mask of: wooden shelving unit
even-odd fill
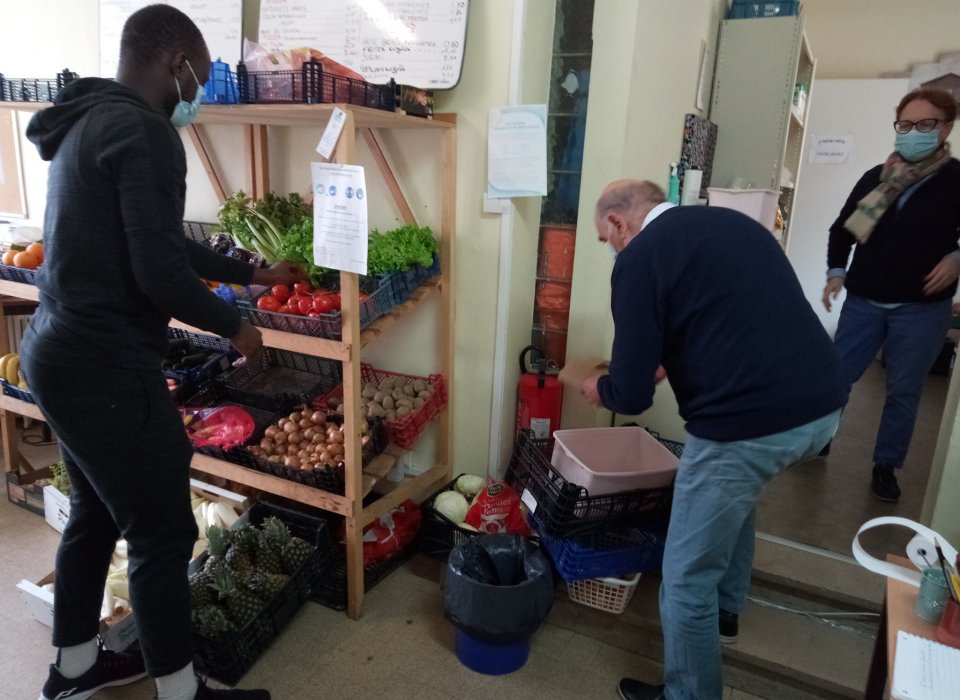
[[[217,106],[205,105],[200,112],[199,127],[190,127],[188,133],[221,202],[227,195],[213,161],[204,128],[222,124],[244,125],[247,191],[259,198],[270,191],[268,127],[310,127],[322,131],[336,106],[348,113],[332,162],[357,163],[357,139],[362,139],[374,157],[377,168],[406,223],[417,223],[376,137],[380,130],[411,129],[428,130],[436,134],[437,147],[422,157],[434,156],[441,173],[439,244],[441,274],[414,292],[412,298],[361,332],[359,326],[359,287],[357,274],[341,273],[342,315],[342,341],[333,341],[262,328],[264,345],[339,361],[343,364],[346,483],[342,496],[195,453],[192,464],[193,469],[345,516],[346,535],[348,614],[355,619],[361,615],[364,595],[362,528],[408,498],[420,500],[451,478],[452,443],[450,438],[451,406],[440,413],[435,465],[417,476],[404,479],[369,506],[363,507],[363,496],[369,492],[373,480],[389,471],[398,455],[390,451],[363,471],[360,434],[360,351],[409,314],[417,313],[424,300],[439,296],[438,372],[443,375],[449,389],[453,384],[453,230],[455,218],[456,129],[453,115],[437,115],[430,120],[349,105],[257,105]],[[14,422],[17,414],[42,419],[36,405],[0,395],[0,421],[3,431],[3,454],[7,472],[23,473],[28,480],[32,467],[19,455]],[[0,295],[37,301],[38,289],[32,285],[0,280]],[[0,107],[30,112],[46,107],[45,103],[3,103]],[[10,351],[5,320],[0,309],[0,354]],[[173,320],[170,325],[196,332],[204,332]]]

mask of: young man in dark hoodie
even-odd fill
[[[83,699],[103,688],[154,676],[160,700],[229,699],[270,700],[267,690],[213,690],[197,680],[192,667],[193,651],[187,566],[198,531],[190,509],[189,472],[192,450],[160,370],[170,317],[227,338],[249,359],[261,348],[260,332],[209,291],[201,278],[245,284],[289,282],[304,276],[299,266],[284,262],[263,270],[220,255],[187,239],[182,233],[186,165],[184,149],[175,127],[188,125],[196,115],[211,60],[201,33],[185,14],[167,5],[151,5],[131,15],[123,29],[117,81],[89,77],[72,83],[31,120],[26,134],[50,164],[44,230],[46,260],[37,277],[41,301],[22,342],[23,369],[43,415],[58,437],[72,486],[71,513],[57,553],[53,641],[59,652],[42,691],[41,700]],[[97,644],[100,604],[111,555],[119,536],[128,542],[130,599],[137,623],[141,653],[109,653]]]

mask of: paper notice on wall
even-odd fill
[[[359,166],[313,162],[311,167],[314,201],[314,263],[323,267],[362,274],[367,274],[368,223],[367,204],[364,169]]]
[[[855,143],[855,138],[851,133],[842,135],[835,135],[813,136],[811,140],[811,145],[809,151],[808,162],[812,164],[844,164],[850,162]]]
[[[546,105],[522,105],[490,109],[488,128],[488,198],[500,198],[542,196],[547,195],[546,168]]]

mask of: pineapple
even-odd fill
[[[244,585],[257,594],[265,601],[272,599],[282,591],[290,578],[286,575],[278,573],[268,573],[264,571],[255,569],[248,575],[244,581]]]
[[[225,607],[228,617],[238,628],[242,628],[256,618],[262,607],[262,603],[256,594],[241,584],[226,565],[215,567],[213,572],[214,580],[212,587],[217,591],[219,601]]]
[[[285,571],[291,573],[296,570],[316,552],[316,548],[304,540],[298,537],[291,537],[289,542],[284,547],[281,556],[284,566]]]
[[[242,578],[252,570],[255,553],[257,547],[258,531],[252,525],[244,525],[238,529],[230,532],[231,545],[226,553],[225,560],[230,569]]]
[[[202,636],[208,638],[215,638],[224,632],[229,631],[235,628],[234,624],[230,621],[223,609],[211,604],[194,610],[192,616],[195,631]]]
[[[208,570],[202,570],[190,577],[190,590],[191,610],[197,611],[214,603],[215,599],[215,594],[210,585],[213,581],[213,577]]]
[[[211,571],[224,561],[229,545],[228,535],[227,531],[222,528],[215,526],[209,526],[206,531],[207,545],[209,556],[204,565],[204,571]]]
[[[283,567],[281,556],[284,544],[289,540],[290,535],[285,525],[275,517],[270,517],[264,521],[263,528],[258,534],[258,546],[256,556],[257,567],[269,573],[282,573]]]

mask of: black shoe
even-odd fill
[[[895,503],[899,500],[901,493],[894,471],[894,467],[883,464],[878,464],[873,466],[872,477],[872,492],[874,497],[884,502]]]
[[[719,634],[721,644],[729,645],[735,643],[738,639],[738,625],[739,615],[721,610],[719,612]]]
[[[92,696],[103,688],[130,684],[147,676],[142,656],[139,651],[131,652],[113,652],[100,648],[97,660],[91,668],[79,677],[70,679],[63,677],[55,665],[51,665],[48,678],[43,688],[40,700],[83,700]]]
[[[821,449],[817,456],[820,457],[825,457],[829,455],[832,442],[832,441],[827,442],[825,446]]]
[[[252,690],[232,689],[215,689],[207,687],[203,680],[198,679],[198,689],[194,700],[272,700],[269,691],[261,689]]]
[[[620,697],[624,700],[666,700],[664,693],[664,685],[657,686],[649,684],[630,678],[624,678],[619,682],[618,689]]]

